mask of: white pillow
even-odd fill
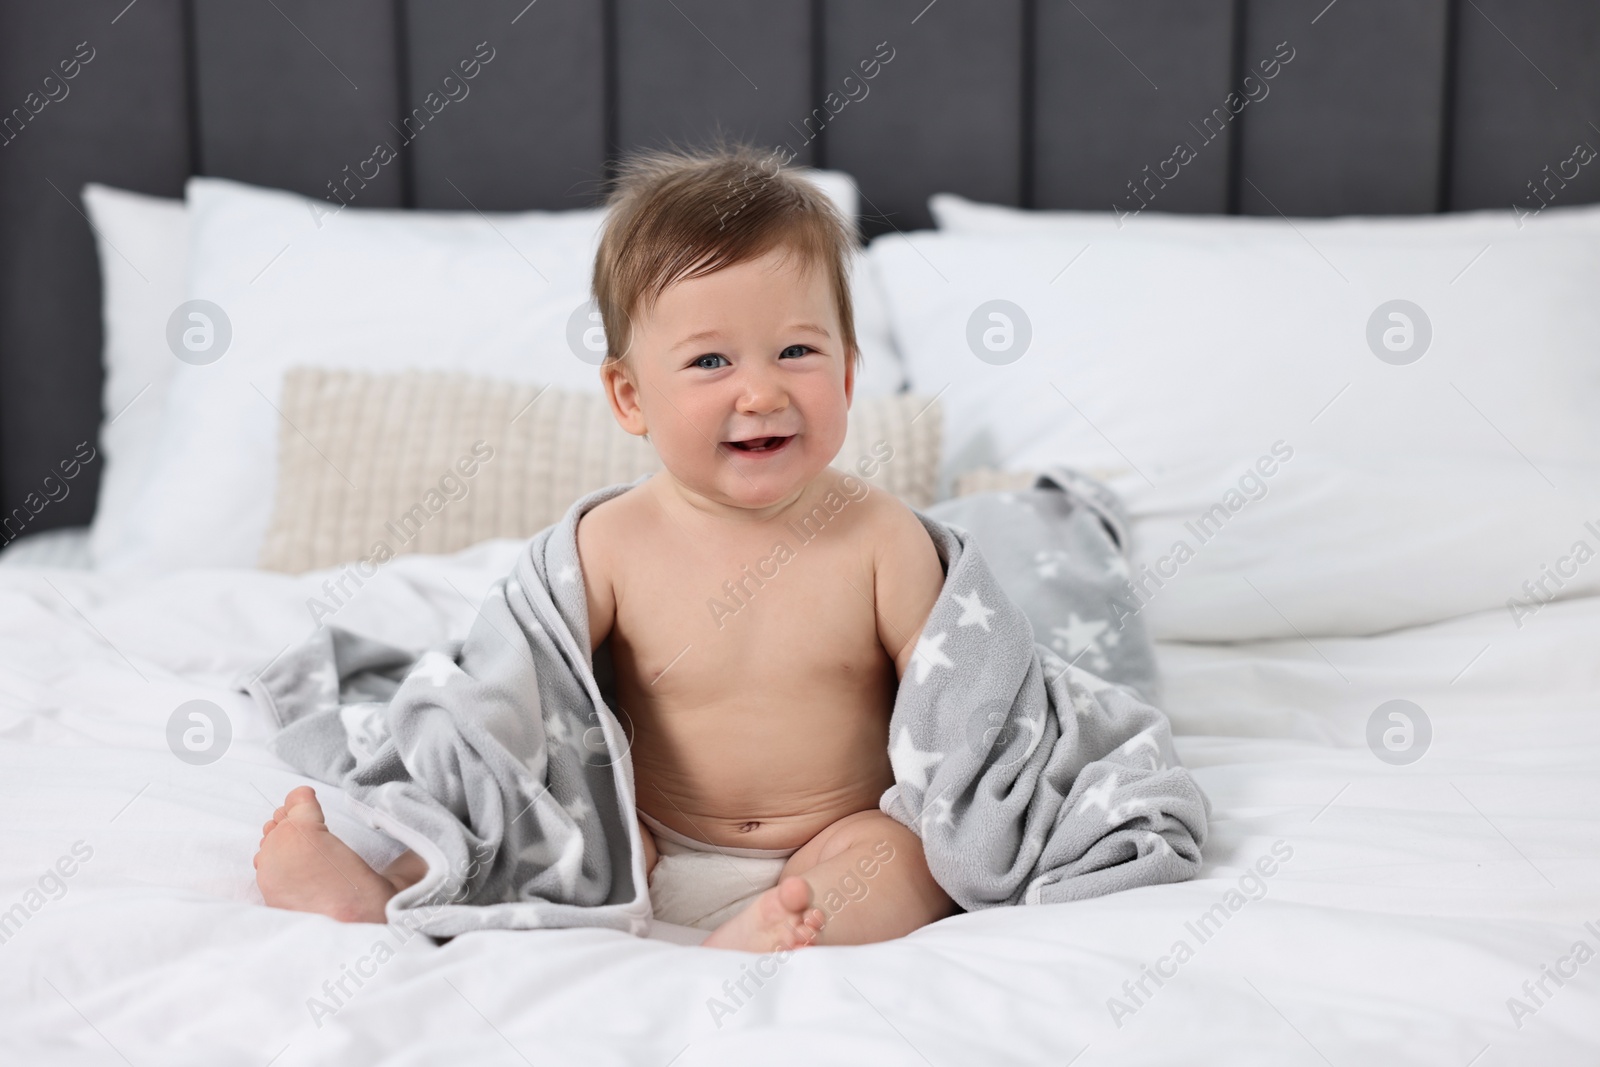
[[[1543,472],[1565,491],[1555,491],[1516,454],[1471,460],[1429,456],[1337,457],[1294,448],[1286,461],[1266,448],[1264,464],[1195,464],[1151,486],[1132,473],[1111,482],[1128,507],[1132,532],[1128,612],[1142,615],[1153,638],[1164,641],[1213,642],[1375,634],[1499,607],[1505,637],[1538,623],[1544,601],[1600,592],[1600,513],[1581,490],[1600,485],[1600,464],[1544,463]]]
[[[91,561],[108,554],[124,540],[134,503],[156,448],[170,378],[178,363],[164,340],[168,317],[184,301],[188,222],[183,201],[153,197],[91,183],[83,187],[83,197],[97,241],[102,283],[104,387],[99,443],[103,461],[97,504],[89,535],[88,554]]]
[[[1585,236],[1535,233],[1531,228],[1484,253],[1475,238],[1440,239],[1417,245],[1399,237],[1321,234],[1313,247],[1290,232],[1285,241],[1256,236],[1229,243],[1127,236],[1106,243],[931,233],[880,236],[868,249],[915,392],[942,396],[947,418],[946,448],[952,465],[1039,469],[1054,463],[1139,470],[1159,483],[1165,469],[1197,461],[1251,460],[1280,436],[1299,447],[1350,454],[1510,455],[1584,462],[1600,456],[1600,300],[1600,243]],[[1431,324],[1431,339],[1417,361],[1401,367],[1379,359],[1367,338],[1376,312],[1397,297],[1420,305]],[[984,336],[1003,342],[1006,325],[983,306],[994,300],[1012,301],[1015,347],[983,361],[974,353]],[[1379,335],[1396,326],[1378,314]]]
[[[852,176],[847,173],[839,171],[820,170],[809,168],[796,168],[796,172],[809,179],[820,188],[833,202],[845,219],[853,224],[859,213],[859,191]]]
[[[1570,522],[1545,522],[1499,483],[1471,502],[1536,525],[1505,551],[1453,494],[1436,501],[1416,484],[1421,477],[1463,480],[1499,464],[1507,487],[1520,472],[1530,493],[1565,498],[1592,485],[1600,438],[1600,244],[1587,235],[1530,228],[1485,245],[1475,234],[1417,241],[1364,230],[1202,240],[1126,233],[1111,241],[918,233],[874,240],[868,258],[885,291],[913,392],[940,396],[946,415],[946,478],[981,465],[1032,471],[1058,463],[1113,472],[1134,513],[1168,510],[1188,517],[1214,502],[1218,479],[1237,478],[1280,440],[1295,453],[1276,494],[1252,508],[1252,521],[1228,530],[1184,578],[1195,599],[1171,589],[1151,603],[1152,632],[1168,640],[1253,639],[1323,633],[1368,633],[1500,604],[1517,591],[1503,581],[1530,565],[1532,545],[1546,552],[1570,545]],[[1350,567],[1328,565],[1330,531],[1352,527],[1436,540],[1434,559],[1463,568],[1396,595],[1394,556],[1373,561],[1382,546],[1353,546]],[[1395,298],[1422,306],[1433,334],[1420,360],[1400,366],[1377,357],[1392,320],[1377,316],[1377,349],[1367,341],[1376,311]],[[980,361],[968,336],[1003,338],[1006,322],[974,314],[992,300],[1011,300],[1013,338],[1031,329],[1027,350],[1012,363]],[[1278,610],[1243,610],[1253,592],[1239,578],[1271,565]],[[1169,526],[1135,524],[1135,538],[1159,555],[1170,545]],[[1241,599],[1229,602],[1217,590],[1229,581]]]
[[[276,479],[277,400],[284,369],[291,364],[358,370],[439,369],[594,392],[600,388],[593,355],[576,356],[567,338],[581,328],[603,209],[493,214],[357,209],[330,212],[322,201],[219,179],[191,178],[187,189],[190,224],[187,295],[221,308],[230,340],[223,356],[205,364],[174,364],[164,430],[135,514],[118,543],[106,545],[97,562],[107,570],[159,571],[188,566],[254,566],[266,528]],[[902,391],[904,376],[886,340],[862,329],[863,396]],[[867,289],[862,301],[866,326],[874,322],[873,294]],[[837,195],[841,187],[837,177],[822,180]]]
[[[928,206],[938,229],[949,233],[1070,237],[1088,239],[1121,231],[1162,236],[1215,237],[1229,241],[1247,233],[1277,234],[1296,229],[1308,234],[1350,232],[1420,239],[1482,235],[1485,241],[1532,227],[1559,229],[1569,226],[1600,227],[1600,205],[1554,206],[1537,211],[1494,209],[1419,215],[1300,217],[1288,220],[1276,215],[1239,215],[1175,213],[1146,209],[1138,212],[1112,211],[1033,210],[973,201],[954,194],[940,193],[931,195]]]

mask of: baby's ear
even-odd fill
[[[620,426],[634,436],[644,436],[648,439],[643,413],[639,401],[639,390],[624,359],[606,361],[601,367],[602,386],[614,416]]]

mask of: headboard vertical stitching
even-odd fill
[[[1228,131],[1227,158],[1227,194],[1226,213],[1232,215],[1241,214],[1242,154],[1243,131],[1248,118],[1241,112]],[[1229,91],[1240,85],[1247,68],[1245,55],[1248,25],[1248,0],[1232,0],[1232,31],[1230,40]]]
[[[204,161],[202,152],[198,76],[196,10],[196,0],[182,0],[181,7],[182,30],[183,34],[182,51],[184,59],[185,117],[187,125],[187,148],[189,157],[186,173],[191,176],[204,173]]]
[[[409,6],[407,0],[392,0],[393,39],[395,50],[394,68],[397,85],[396,97],[398,129],[403,128],[408,112],[411,86],[410,41],[408,12]],[[398,166],[401,205],[407,209],[416,207],[414,156],[409,145],[403,143],[399,153]]]
[[[826,56],[825,8],[826,0],[810,0],[808,13],[810,29],[809,99],[821,102],[826,92]],[[815,169],[827,168],[828,123],[816,133],[811,164]]]
[[[1037,0],[1021,0],[1021,17],[1019,117],[1020,122],[1018,204],[1025,209],[1035,207],[1036,109],[1038,48],[1037,20]]]
[[[602,37],[604,141],[605,149],[605,177],[608,183],[615,178],[621,150],[620,139],[620,96],[618,0],[601,0]]]
[[[1442,90],[1440,106],[1440,128],[1436,202],[1435,211],[1444,212],[1449,210],[1453,193],[1451,179],[1454,145],[1454,135],[1457,117],[1457,62],[1460,45],[1460,17],[1459,0],[1445,0],[1444,54],[1442,68]]]

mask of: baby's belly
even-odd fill
[[[792,848],[802,846],[824,828],[847,815],[876,808],[880,796],[894,781],[887,753],[890,702],[875,692],[810,694],[810,698],[759,703],[706,703],[694,708],[653,708],[635,715],[632,753],[638,806],[658,821],[684,834],[713,844],[755,848]]]

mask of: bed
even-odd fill
[[[12,524],[0,555],[0,780],[7,809],[0,864],[0,1063],[485,1063],[1244,1063],[1587,1064],[1600,1049],[1600,728],[1600,350],[1600,188],[1582,157],[1600,20],[1588,5],[1277,3],[775,4],[758,19],[727,3],[224,5],[147,1],[0,14],[0,84],[21,102],[36,57],[72,92],[32,112],[0,155],[0,487]],[[800,952],[781,964],[692,948],[695,931],[480,931],[445,942],[262,907],[250,864],[263,821],[299,777],[268,748],[272,727],[240,690],[321,617],[406,647],[460,638],[531,532],[585,487],[633,478],[650,460],[609,434],[571,324],[583,309],[596,183],[619,148],[700,134],[711,118],[769,145],[788,140],[870,242],[856,269],[867,366],[846,449],[891,437],[905,459],[878,483],[914,505],[1024,487],[1035,470],[1067,462],[1105,481],[1130,512],[1129,608],[1152,634],[1178,753],[1213,804],[1199,876],[1075,903],[962,913],[890,944]],[[348,589],[353,529],[406,512],[487,421],[522,434],[402,552]],[[451,100],[346,209],[325,189],[413,99],[452,93],[445,71],[474,94]],[[201,298],[227,310],[234,359],[184,359],[166,334],[170,312]],[[346,441],[356,397],[443,430]],[[323,787],[334,829],[375,862],[395,850]],[[503,330],[462,331],[525,286],[530,259],[549,276]],[[1180,163],[1167,142],[1219,105],[1234,124]],[[1077,626],[1037,640],[1091,658],[1107,627]],[[872,90],[820,121],[806,117],[849,77]],[[437,285],[453,315],[421,310],[406,280]],[[378,503],[340,495],[345,472],[386,488]],[[191,706],[208,709],[206,745],[185,744]]]
[[[198,573],[130,585],[60,570],[9,575],[4,589],[6,705],[2,754],[9,809],[3,898],[8,906],[80,840],[93,855],[4,945],[5,1000],[19,1014],[4,1035],[12,1062],[313,1063],[723,1062],[1078,1063],[1586,1063],[1593,1056],[1597,999],[1588,969],[1535,1004],[1524,989],[1595,936],[1600,854],[1594,768],[1600,745],[1595,699],[1600,599],[1552,605],[1535,639],[1500,643],[1502,620],[1480,615],[1378,637],[1320,640],[1317,647],[1365,693],[1400,693],[1428,709],[1436,736],[1427,759],[1407,769],[1378,762],[1359,739],[1366,716],[1318,654],[1297,640],[1218,647],[1160,647],[1179,750],[1215,806],[1204,871],[1197,880],[1061,906],[990,910],[949,919],[897,943],[799,954],[743,1002],[723,985],[743,977],[748,959],[594,930],[472,934],[443,946],[259,906],[249,863],[265,812],[299,780],[265,750],[266,727],[223,682],[234,670],[258,667],[294,635],[311,579]],[[495,540],[456,558],[403,558],[363,624],[402,619],[412,639],[459,630],[475,610],[461,599],[503,574],[518,544]],[[200,768],[174,761],[162,737],[173,704],[203,697],[233,714],[233,754]],[[1277,873],[1244,886],[1248,903],[1229,913],[1226,895],[1276,847]],[[330,995],[323,985],[356,970],[370,975]],[[1195,951],[1180,967],[1173,950],[1180,940]],[[1144,977],[1153,968],[1175,973],[1159,986]],[[1246,735],[1240,715],[1263,724]]]

